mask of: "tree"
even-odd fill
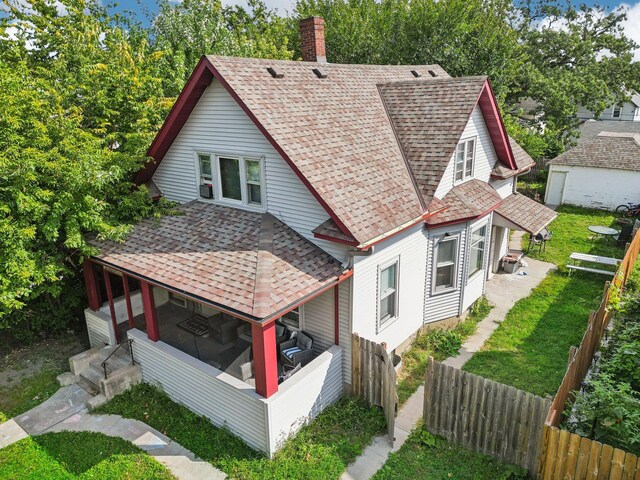
[[[37,0],[12,4],[4,1],[9,14],[0,23],[0,198],[0,305],[0,329],[27,324],[30,332],[52,332],[66,327],[75,308],[81,305],[82,290],[78,285],[79,264],[92,250],[87,241],[89,234],[120,240],[134,221],[162,210],[152,204],[144,187],[136,189],[131,180],[146,160],[145,151],[172,103],[164,94],[166,76],[164,52],[152,50],[143,31],[127,21],[111,17],[94,1],[65,0],[61,3]]]
[[[249,0],[249,10],[239,6],[223,7],[221,0],[185,0],[178,4],[165,0],[160,0],[159,12],[153,21],[152,33],[157,48],[170,52],[169,60],[174,71],[186,80],[203,54],[214,54],[231,56],[290,59],[292,54],[288,47],[288,38],[285,20],[267,8],[262,0]]]

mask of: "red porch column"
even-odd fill
[[[266,398],[269,397],[278,391],[277,349],[276,347],[275,322],[265,325],[251,324],[252,334],[255,384],[256,392]]]
[[[119,343],[119,339],[115,309],[112,291],[109,271],[104,267],[103,272],[105,284],[108,300],[111,318],[116,343]]]
[[[91,310],[96,311],[100,309],[100,295],[97,280],[96,265],[88,259],[85,259],[83,263],[83,272],[84,280],[88,301],[88,305]]]
[[[156,311],[153,294],[153,288],[147,281],[140,280],[141,292],[148,339],[155,342],[159,340],[159,334]]]
[[[129,287],[128,278],[123,272],[122,279],[125,299],[128,317],[129,328],[134,328],[133,313],[131,302]]]
[[[334,296],[334,341],[335,345],[339,345],[339,289],[339,285],[337,285],[333,288]]]

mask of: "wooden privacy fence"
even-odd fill
[[[590,439],[545,424],[544,431],[540,467],[538,478],[546,480],[553,479],[600,480],[617,480],[626,479],[631,480],[640,478],[640,466],[637,456]]]
[[[610,282],[606,282],[602,300],[597,311],[590,314],[588,325],[578,348],[572,347],[569,353],[569,361],[565,375],[553,401],[546,420],[547,425],[556,427],[561,423],[563,410],[572,392],[578,390],[590,367],[594,355],[598,349],[605,330],[609,322],[610,313],[608,308],[612,288]],[[613,282],[614,288],[623,288],[634,266],[640,251],[640,229],[634,237],[631,243],[627,247],[625,255],[617,270]]]
[[[503,384],[444,365],[430,358],[426,369],[423,420],[424,425],[432,434],[443,436],[450,442],[522,467],[528,470],[533,477],[537,474],[544,421],[551,401]]]
[[[387,352],[384,346],[360,337],[354,333],[352,337],[352,380],[353,394],[361,398],[370,405],[382,407],[386,418],[387,430],[393,446],[394,439],[395,417],[397,408],[396,373],[391,356]]]

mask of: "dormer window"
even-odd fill
[[[254,209],[262,209],[264,204],[263,167],[261,159],[241,156],[227,155],[214,155],[206,153],[198,153],[199,176],[201,197],[210,198],[220,203],[231,205],[244,206]],[[211,186],[212,195],[208,196],[204,194],[206,186]]]
[[[474,138],[462,141],[457,145],[455,157],[455,182],[462,182],[468,179],[472,178],[473,174],[475,157],[475,151],[476,139]]]

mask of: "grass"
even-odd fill
[[[288,441],[272,460],[253,450],[227,430],[215,427],[205,418],[197,416],[186,408],[173,402],[160,390],[145,384],[141,384],[120,395],[99,409],[96,413],[112,413],[140,420],[157,429],[232,477],[239,479],[337,479],[349,463],[361,453],[374,436],[382,432],[385,425],[384,418],[377,408],[369,408],[355,400],[346,397],[322,412],[313,422],[302,428],[296,436]]]
[[[558,208],[560,215],[548,228],[553,232],[553,239],[548,243],[546,252],[530,253],[531,257],[554,263],[559,267],[559,271],[550,273],[528,297],[518,301],[482,348],[463,366],[464,370],[543,396],[555,394],[566,369],[569,347],[579,344],[588,321],[589,312],[598,307],[606,278],[597,275],[577,273],[568,278],[565,266],[570,254],[575,251],[621,258],[623,251],[613,241],[605,239],[591,240],[588,225],[612,225],[614,220],[613,213],[566,206]]]
[[[0,450],[0,478],[7,480],[27,479],[40,480],[97,479],[103,480],[116,479],[173,479],[173,475],[163,466],[143,451],[131,443],[122,439],[92,432],[62,432],[50,433],[35,437],[29,437]]]
[[[0,360],[0,423],[23,413],[36,406],[56,392],[60,388],[55,378],[69,368],[68,357],[87,348],[77,337],[70,335],[32,344],[28,346],[14,349]]]
[[[442,480],[446,479],[473,480],[524,478],[524,471],[518,467],[504,464],[487,456],[447,443],[444,439],[426,434],[434,445],[430,446],[423,439],[423,433],[422,429],[416,429],[407,440],[398,452],[392,453],[383,467],[373,476],[371,480],[396,480],[417,479]]]
[[[480,298],[472,308],[469,314],[465,319],[449,332],[445,332],[441,329],[430,329],[418,335],[412,344],[411,348],[402,354],[402,368],[399,374],[397,391],[400,406],[407,400],[424,381],[424,374],[428,358],[432,356],[438,360],[442,360],[457,353],[462,342],[475,332],[477,324],[488,315],[492,307],[485,298]]]

